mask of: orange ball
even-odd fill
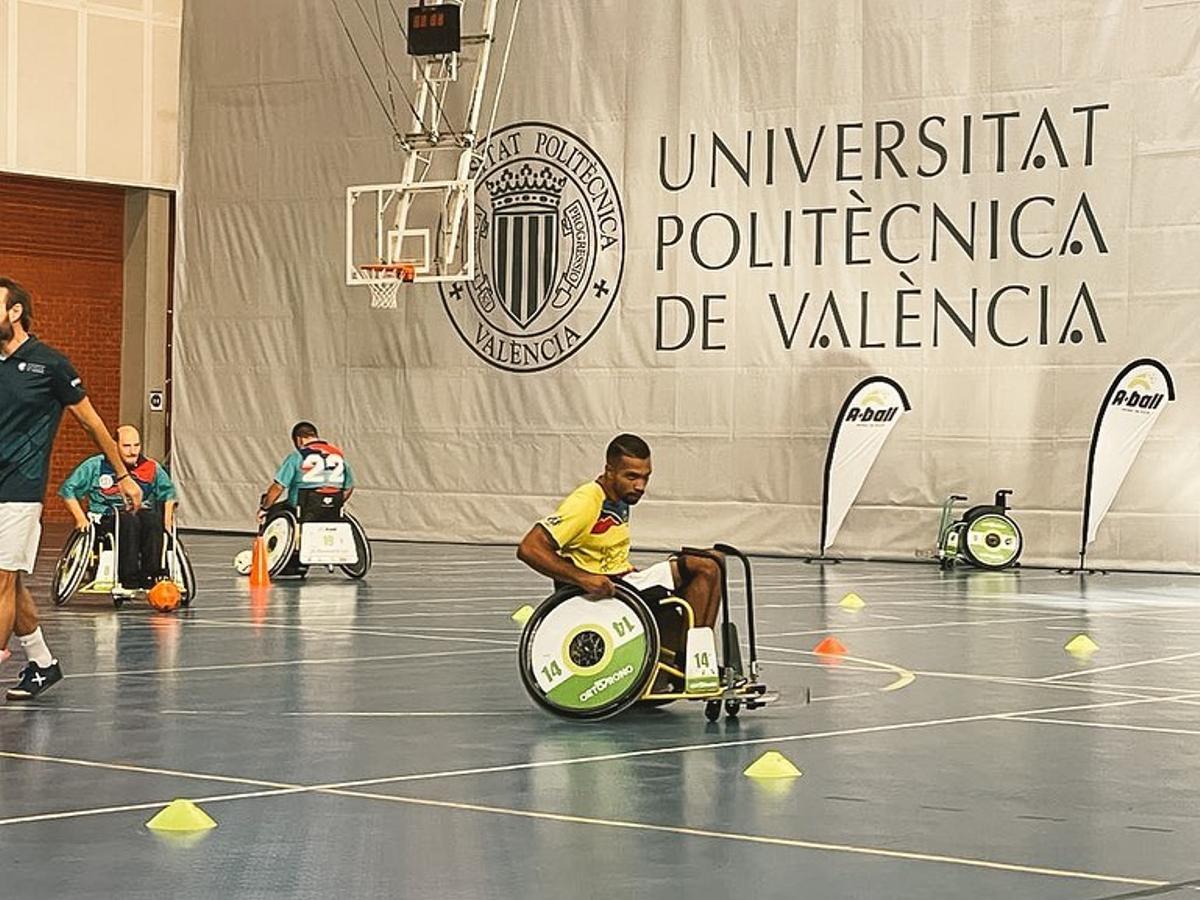
[[[173,581],[164,580],[155,584],[149,591],[147,595],[147,601],[152,608],[161,611],[173,611],[179,607],[181,600],[181,593],[178,587]]]

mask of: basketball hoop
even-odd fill
[[[413,265],[406,263],[374,263],[357,266],[359,274],[369,287],[371,294],[371,308],[384,309],[395,309],[398,305],[398,297],[401,286],[414,280],[415,270]]]

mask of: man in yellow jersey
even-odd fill
[[[641,500],[652,472],[650,450],[645,441],[633,434],[620,434],[608,445],[604,470],[599,477],[578,487],[559,505],[555,513],[537,522],[521,541],[516,554],[521,561],[559,584],[576,584],[594,598],[614,596],[613,578],[617,577],[639,590],[650,604],[659,623],[663,647],[682,660],[686,637],[684,624],[675,605],[661,606],[657,602],[669,593],[683,598],[692,606],[696,627],[714,627],[721,603],[721,580],[719,567],[712,559],[688,555],[671,557],[642,570],[635,570],[630,561],[630,508]]]

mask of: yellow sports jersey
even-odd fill
[[[560,554],[569,558],[581,569],[594,574],[620,574],[633,570],[629,558],[630,543],[629,504],[622,501],[611,501],[606,498],[604,491],[595,480],[580,486],[564,499],[554,514],[539,521],[558,544]]]

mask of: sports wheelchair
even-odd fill
[[[119,535],[115,513],[88,513],[87,529],[74,529],[66,541],[56,564],[51,587],[55,605],[65,605],[74,594],[108,594],[116,608],[121,608],[127,600],[137,596],[137,591],[123,587],[118,581]],[[164,570],[180,590],[180,605],[185,607],[191,604],[196,594],[195,576],[186,549],[177,536],[176,528],[165,530],[163,546]]]
[[[723,709],[728,718],[736,717],[743,707],[754,710],[779,698],[759,681],[751,569],[748,557],[729,545],[717,544],[714,549],[725,556],[737,558],[744,568],[749,667],[744,669],[737,627],[730,617],[728,578],[724,557],[710,551],[686,548],[679,554],[712,558],[720,568],[722,584],[722,652],[718,657],[712,628],[695,627],[693,611],[685,600],[670,594],[658,603],[660,607],[678,606],[687,623],[686,660],[684,671],[661,659],[660,630],[650,603],[639,591],[617,578],[614,598],[588,599],[578,586],[561,587],[541,603],[525,623],[519,646],[519,672],[525,689],[536,703],[553,714],[576,720],[595,720],[614,716],[640,701],[658,705],[680,700],[703,701],[707,720],[717,721]],[[662,675],[684,680],[683,692],[654,692],[655,682]]]
[[[1000,490],[995,493],[994,504],[974,506],[965,511],[961,519],[954,520],[954,504],[968,500],[965,495],[951,495],[943,504],[936,555],[942,569],[951,569],[956,562],[963,561],[980,568],[998,570],[1006,568],[1017,563],[1023,549],[1023,536],[1019,526],[1009,513],[1008,497],[1012,494],[1012,490]]]
[[[318,490],[305,490],[300,492],[298,509],[294,509],[284,502],[268,509],[261,531],[266,547],[269,576],[273,579],[279,576],[306,577],[311,565],[324,565],[330,572],[336,566],[351,578],[357,580],[365,577],[372,564],[371,546],[364,529],[355,517],[344,509],[344,500],[341,492],[324,493]],[[244,551],[235,558],[234,565],[239,574],[250,574],[251,551]]]

